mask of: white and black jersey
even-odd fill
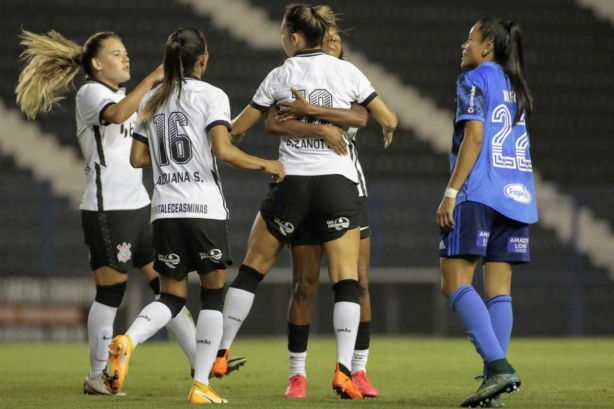
[[[76,119],[78,140],[86,163],[85,172],[87,179],[87,187],[80,205],[80,209],[90,211],[127,210],[143,208],[151,202],[142,181],[142,170],[131,167],[129,160],[132,139],[130,138],[136,118],[136,114],[121,124],[111,124],[103,119],[103,113],[111,105],[120,102],[125,96],[125,89],[114,89],[96,81],[88,80],[78,91],[76,97]]]
[[[229,215],[224,198],[220,178],[208,133],[211,128],[220,125],[226,126],[230,131],[230,107],[228,97],[222,90],[195,78],[186,78],[183,84],[180,98],[174,93],[150,120],[137,124],[133,137],[149,146],[154,176],[154,192],[152,200],[152,220],[167,218],[200,218],[220,220],[227,220]],[[141,109],[152,96],[156,89],[147,94],[141,103]]]
[[[312,50],[305,52],[299,52],[293,57],[286,59],[283,65],[270,72],[257,91],[250,106],[265,112],[273,104],[292,98],[291,86],[301,92],[310,104],[322,106],[349,109],[354,101],[365,106],[377,95],[367,78],[353,64],[325,54],[322,50]],[[287,175],[313,176],[331,174],[340,174],[359,184],[359,179],[355,161],[355,153],[353,145],[349,145],[349,155],[338,156],[325,142],[323,138],[297,138],[289,136],[282,136],[280,141],[279,156]],[[315,118],[303,118],[306,122],[321,123]]]
[[[365,179],[364,173],[358,158],[358,152],[356,146],[356,136],[358,129],[356,128],[350,127],[346,133],[349,143],[351,147],[351,151],[354,153],[353,158],[355,166],[357,171],[358,177],[358,186],[357,184],[358,192],[360,197],[367,196],[366,180]]]

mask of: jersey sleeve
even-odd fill
[[[273,90],[277,82],[277,74],[278,68],[269,73],[265,79],[260,85],[253,98],[250,104],[253,108],[257,109],[262,112],[266,112],[269,108],[272,105],[276,102],[273,95]]]
[[[205,125],[207,133],[212,128],[219,125],[225,126],[229,131],[231,130],[230,117],[230,105],[228,96],[224,92],[220,91],[218,95],[209,102],[207,109],[207,120]]]
[[[472,71],[460,75],[457,81],[456,103],[455,122],[459,122],[471,120],[476,120],[482,122],[486,122],[486,104],[483,81],[476,75],[472,75]]]
[[[83,120],[88,126],[106,126],[110,124],[110,122],[104,120],[103,115],[106,109],[110,106],[117,103],[108,89],[101,85],[86,85],[81,89],[79,101],[77,109],[78,109]]]
[[[368,78],[356,67],[352,64],[348,63],[349,70],[352,72],[354,93],[355,94],[356,102],[364,106],[368,105],[377,95],[375,91]]]
[[[137,118],[133,132],[131,136],[135,139],[147,145],[149,141],[148,142],[146,123]],[[150,93],[145,96],[141,101],[138,108],[137,113],[140,113],[144,109],[146,102],[149,98],[147,97],[151,94],[151,90]]]

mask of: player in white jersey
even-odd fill
[[[197,321],[196,336],[197,347],[194,380],[188,399],[190,403],[225,403],[209,386],[209,374],[218,349],[222,331],[223,290],[227,267],[232,264],[227,230],[229,217],[222,191],[216,159],[242,169],[261,170],[272,175],[277,182],[281,182],[285,174],[281,162],[274,160],[265,160],[245,154],[230,143],[230,107],[228,98],[222,90],[200,80],[207,66],[208,54],[204,35],[194,28],[182,28],[170,35],[165,46],[163,83],[146,95],[141,105],[139,122],[133,135],[130,163],[135,167],[153,166],[155,187],[152,206],[152,220],[156,270],[160,273],[162,296],[144,308],[125,334],[114,338],[109,348],[110,354],[105,374],[108,389],[113,393],[120,391],[125,378],[133,349],[153,335],[184,308],[188,290],[187,274],[194,270],[199,273],[201,282],[201,310]]]
[[[46,36],[23,31],[22,43],[26,48],[23,55],[27,63],[20,76],[16,91],[19,105],[29,118],[34,118],[38,112],[47,112],[60,100],[82,67],[87,79],[76,95],[76,117],[78,138],[86,163],[87,187],[80,206],[85,240],[90,252],[90,263],[96,286],[96,295],[88,316],[88,328],[90,359],[90,373],[85,379],[83,387],[84,393],[110,395],[103,381],[102,373],[108,357],[108,347],[112,339],[114,319],[126,289],[127,273],[132,266],[139,269],[156,295],[160,293],[159,276],[153,268],[153,253],[149,220],[150,200],[142,182],[141,170],[133,169],[129,163],[132,127],[136,118],[135,112],[142,98],[163,75],[162,66],[149,75],[128,95],[120,85],[130,79],[130,60],[121,39],[113,32],[100,32],[91,36],[82,47],[52,31]],[[194,322],[188,310],[184,309],[168,326],[178,339],[193,367],[196,353]]]
[[[305,228],[308,220],[328,253],[329,272],[335,295],[333,323],[337,340],[337,363],[332,385],[334,390],[345,398],[362,399],[362,394],[351,379],[351,361],[360,315],[357,274],[360,235],[359,220],[361,205],[356,186],[359,180],[354,160],[354,152],[349,148],[344,129],[310,121],[292,121],[293,132],[282,137],[280,143],[280,158],[288,175],[283,183],[272,186],[257,216],[249,238],[247,254],[236,278],[228,290],[224,312],[224,334],[212,373],[225,371],[225,356],[242,323],[249,313],[258,284],[271,268],[280,250]],[[311,102],[345,112],[355,103],[370,106],[378,97],[367,78],[352,64],[327,55],[320,49],[327,28],[336,26],[336,18],[328,6],[293,5],[287,6],[282,25],[282,42],[288,58],[281,67],[274,69],[261,84],[252,102],[233,122],[233,136],[240,136],[256,123],[269,108],[279,102],[292,99],[291,89],[295,88]]]
[[[321,243],[311,229],[307,228],[291,242],[293,282],[288,314],[288,354],[290,362],[289,381],[285,396],[292,398],[303,398],[307,396],[306,359],[311,307],[317,291],[323,250]],[[355,138],[357,131],[357,127],[350,127],[346,134],[350,143],[349,147],[355,154],[355,162],[359,178],[358,189],[361,202],[360,231],[360,243],[358,269],[360,312],[360,321],[352,361],[352,378],[362,393],[364,397],[377,397],[380,393],[371,384],[366,374],[366,367],[369,353],[371,309],[368,287],[368,274],[370,255],[370,234],[367,199],[366,181],[357,155]],[[289,135],[292,131],[289,120],[313,117],[347,127],[354,125],[365,126],[368,118],[368,110],[359,104],[352,104],[352,109],[345,112],[310,104],[299,94],[294,91],[295,101],[278,103],[282,110],[270,109],[267,113],[266,126],[267,131],[282,135]],[[384,148],[390,145],[397,122],[395,113],[389,110],[379,96],[372,104],[377,104],[378,108],[373,109],[375,118],[382,127],[384,135]],[[336,28],[330,28],[325,36],[323,47],[324,52],[334,57],[343,59],[343,48],[340,35]],[[346,117],[355,111],[357,123],[353,123]]]

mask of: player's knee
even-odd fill
[[[296,300],[300,302],[311,301],[315,296],[317,292],[318,282],[317,280],[299,280],[296,284],[293,289],[293,296]]]
[[[247,265],[244,264],[240,266],[237,276],[231,285],[231,287],[241,289],[255,294],[258,286],[264,277],[264,275],[255,269]]]
[[[223,308],[224,300],[224,287],[217,289],[209,289],[201,288],[200,301],[201,299],[201,310],[213,310],[222,312]]]
[[[162,292],[160,297],[157,301],[167,306],[171,312],[172,319],[177,316],[177,315],[185,305],[187,299],[175,295]]]
[[[95,301],[101,304],[114,308],[118,308],[123,298],[127,285],[127,281],[115,284],[104,286],[96,286],[96,292]]]

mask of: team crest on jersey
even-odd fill
[[[274,221],[277,224],[282,235],[287,236],[287,234],[290,234],[294,232],[294,227],[292,223],[288,222],[281,221],[280,219],[275,218]]]
[[[131,259],[132,254],[130,248],[131,250],[131,244],[129,243],[125,243],[125,242],[120,245],[116,246],[119,251],[118,250],[117,257],[119,262],[126,262]]]
[[[166,266],[172,269],[173,269],[177,268],[175,266],[180,263],[180,258],[177,254],[171,253],[167,255],[158,254],[158,260],[166,264]]]
[[[522,184],[517,183],[515,184],[508,184],[504,189],[504,194],[515,201],[524,204],[530,204],[532,201],[532,196],[528,189]]]
[[[212,250],[207,253],[208,252],[200,252],[199,254],[201,259],[208,259],[215,263],[220,263],[220,261],[222,257],[222,251],[218,249],[212,249]]]
[[[327,227],[330,229],[334,229],[338,231],[340,231],[348,228],[350,224],[348,219],[344,217],[339,217],[338,219],[332,220],[327,221]]]

